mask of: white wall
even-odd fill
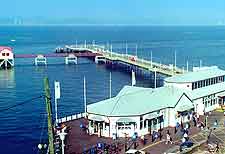
[[[9,49],[5,49],[1,51],[0,54],[0,59],[13,59],[14,58],[13,55],[12,51],[8,50]],[[9,56],[4,55],[6,56],[2,56],[2,53],[6,53],[4,54],[9,53]]]
[[[164,86],[173,86],[178,88],[192,90],[192,83],[169,83],[165,81],[164,82]]]

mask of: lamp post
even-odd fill
[[[62,141],[62,154],[64,154],[64,149],[65,143],[64,145],[65,136],[68,134],[64,132],[61,133],[59,133],[60,140]]]
[[[46,153],[45,152],[46,147],[47,149],[47,144],[40,144],[42,143],[38,144],[39,153],[42,154]]]

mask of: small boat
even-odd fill
[[[12,39],[9,41],[14,42],[17,40]]]

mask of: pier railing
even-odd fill
[[[85,113],[76,113],[78,114],[71,115],[61,118],[57,119],[57,123],[60,123],[58,124],[62,123],[74,120],[79,119],[85,117]]]
[[[120,61],[129,64],[137,66],[142,68],[153,72],[155,71],[159,73],[171,76],[178,74],[181,74],[185,72],[184,69],[181,69],[171,64],[169,65],[167,65],[151,61],[145,60],[147,59],[140,58],[136,56],[127,54],[122,54],[110,51],[106,49],[105,48],[104,46],[88,44],[89,45],[79,45],[73,46],[75,45],[65,47],[76,50],[86,50],[90,51],[94,53],[99,53],[103,55],[106,59],[113,61]]]

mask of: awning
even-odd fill
[[[219,92],[218,97],[225,97],[225,91],[220,93]]]
[[[121,118],[116,121],[118,123],[127,123],[136,122],[136,121],[130,118]]]
[[[159,113],[149,113],[151,114],[147,115],[145,119],[149,120],[154,119],[162,115],[158,114]]]
[[[99,122],[103,122],[104,120],[102,116],[96,115],[95,116],[91,116],[87,118],[90,120],[91,120]]]
[[[179,112],[187,111],[190,110],[194,108],[193,104],[184,104],[186,105],[179,106],[175,109]]]

